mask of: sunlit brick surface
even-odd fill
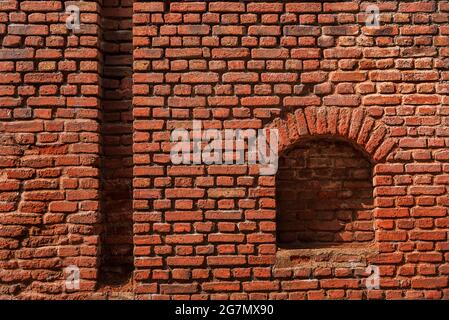
[[[64,298],[211,299],[334,299],[448,298],[449,158],[448,146],[449,6],[448,1],[264,1],[80,1],[81,30],[67,30],[65,8],[71,1],[27,1],[5,0],[0,3],[0,297],[20,299]],[[374,239],[349,252],[358,241],[348,241],[343,248],[284,248],[276,241],[282,209],[276,176],[261,176],[256,165],[172,165],[170,133],[174,128],[189,128],[194,120],[202,120],[203,129],[279,129],[279,153],[283,155],[306,139],[322,142],[324,137],[341,141],[360,151],[372,162]],[[64,269],[70,265],[80,269],[80,289],[68,289]],[[379,267],[380,287],[369,290],[364,280],[367,266]],[[375,3],[380,11],[379,28],[367,25],[371,18],[365,9]]]

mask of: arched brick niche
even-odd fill
[[[276,178],[276,196],[278,204],[277,227],[277,246],[289,248],[293,247],[310,248],[332,245],[344,245],[350,243],[364,244],[373,242],[374,238],[373,213],[373,191],[372,164],[363,152],[352,145],[347,141],[329,136],[306,138],[285,152],[279,159],[279,167]]]
[[[363,253],[363,249],[375,249],[374,192],[373,180],[376,164],[385,162],[395,148],[396,140],[390,136],[388,128],[381,122],[368,115],[365,109],[322,107],[318,108],[310,107],[287,113],[284,118],[278,118],[268,127],[279,130],[279,166],[276,178],[276,239],[280,254],[278,256],[282,261],[281,265],[286,266],[285,262],[300,261],[321,261],[326,263],[345,259],[339,250],[346,250],[349,262],[351,258],[351,250],[362,250],[353,252]]]

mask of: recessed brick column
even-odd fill
[[[126,292],[130,291],[133,266],[133,233],[132,210],[132,89],[132,1],[126,0],[104,0],[102,13],[103,21],[103,93],[102,108],[104,115],[102,125],[103,151],[102,166],[102,218],[103,216],[101,279],[102,286],[113,288],[114,291]]]

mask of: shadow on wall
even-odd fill
[[[102,215],[103,219],[102,258],[100,274],[100,285],[119,285],[128,283],[132,276],[133,264],[133,233],[132,210],[132,9],[133,1],[125,0],[105,0],[103,6],[103,40],[102,44],[104,65],[103,74],[103,110],[104,120],[102,124],[103,149],[102,168]]]
[[[353,147],[350,142],[339,139],[318,137],[311,139],[305,139],[288,150],[280,157],[276,183],[276,195],[278,211],[277,216],[277,243],[280,248],[315,248],[370,243],[374,240],[373,213],[373,192],[372,165],[363,152]]]

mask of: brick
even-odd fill
[[[296,73],[262,73],[261,78],[262,82],[267,83],[273,82],[275,83],[290,82],[294,82],[296,81],[298,77]]]
[[[244,12],[245,10],[245,4],[243,3],[235,3],[231,6],[230,7],[229,2],[221,1],[216,1],[218,2],[213,2],[209,3],[209,11],[214,12]]]
[[[217,73],[207,72],[192,72],[188,73],[184,73],[181,77],[181,82],[186,83],[213,83],[218,82],[219,77]]]
[[[322,7],[322,4],[318,2],[313,2],[315,3],[287,3],[286,6],[286,11],[289,12],[301,12],[305,13],[312,12],[320,12]]]
[[[170,266],[193,266],[191,267],[203,265],[204,261],[204,257],[191,257],[185,256],[187,257],[167,257],[167,264]]]
[[[176,212],[178,211],[169,211],[165,213],[165,219],[168,221],[201,221],[203,216],[203,215],[201,211],[182,211]]]
[[[447,212],[447,209],[442,207],[416,207],[412,209],[412,216],[423,217],[441,217],[446,216]]]
[[[320,58],[321,54],[321,50],[320,49],[310,48],[304,49],[306,48],[301,48],[299,49],[292,49],[291,52],[291,57],[295,59],[315,59]]]
[[[405,208],[376,208],[375,211],[375,216],[381,218],[388,218],[405,217],[409,216],[409,209]]]
[[[27,83],[61,83],[63,80],[63,75],[60,73],[27,73],[24,79],[26,84]]]
[[[321,287],[326,289],[337,288],[351,288],[355,289],[359,287],[359,281],[355,279],[322,279],[324,280],[320,280],[320,285]]]
[[[190,58],[201,57],[203,56],[203,52],[204,51],[199,48],[167,48],[165,51],[165,56],[169,58]]]
[[[432,2],[420,2],[400,3],[399,6],[399,11],[402,12],[412,13],[419,12],[431,12],[436,9],[435,8],[435,2],[431,1]]]
[[[249,3],[248,2],[246,11],[251,12],[263,13],[272,12],[281,12],[283,8],[283,4],[281,3],[264,2],[261,2],[257,3]]]
[[[14,24],[10,24],[8,27],[8,34],[15,35],[46,35],[49,33],[48,26],[44,25],[30,25]]]
[[[359,6],[357,3],[349,2],[340,2],[338,3],[325,3],[323,6],[323,11],[326,12],[336,12],[355,11],[359,10]]]
[[[30,59],[34,57],[34,51],[32,48],[16,49],[11,49],[4,48],[0,49],[0,60],[17,60]]]
[[[78,209],[77,203],[75,202],[71,202],[61,201],[59,202],[51,202],[49,208],[50,212],[76,212]]]
[[[254,59],[280,59],[287,58],[288,56],[288,50],[286,49],[252,49],[251,53],[251,57]]]
[[[448,277],[429,278],[425,277],[427,278],[418,278],[412,279],[411,284],[412,284],[412,288],[419,289],[433,289],[446,287],[448,283]]]
[[[317,289],[319,284],[317,280],[296,280],[292,281],[286,281],[281,283],[282,290],[291,291],[304,290],[308,290]]]
[[[215,35],[243,35],[245,32],[245,28],[241,26],[213,26],[213,32],[211,32]],[[216,50],[216,52],[218,51],[219,53],[219,50]]]
[[[259,77],[258,73],[248,72],[230,72],[223,74],[222,78],[223,82],[228,82],[235,83],[233,82],[240,83],[251,83],[258,82],[259,78]]]
[[[274,96],[263,96],[259,97],[246,97],[241,99],[241,104],[244,106],[271,106],[278,105],[279,103],[279,98]]]
[[[359,32],[359,27],[355,25],[344,25],[342,26],[331,26],[327,27],[327,26],[322,27],[322,30],[324,35],[340,36],[353,36],[358,34]]]
[[[334,48],[330,49],[325,49],[324,52],[324,57],[328,59],[349,58],[360,58],[362,55],[362,50],[359,48]]]
[[[38,132],[43,131],[44,127],[43,121],[36,120],[34,121],[17,121],[5,124],[5,128],[6,132]]]
[[[260,291],[268,291],[266,290],[274,291],[278,290],[279,286],[279,283],[274,281],[254,281],[250,282],[244,282],[243,284],[243,288],[244,290],[249,292]]]
[[[164,294],[184,294],[193,293],[197,292],[198,288],[198,284],[161,284],[160,289],[161,293]]]
[[[134,12],[163,12],[164,10],[164,4],[161,0],[160,2],[142,3],[134,3]]]
[[[207,257],[207,264],[211,266],[227,266],[240,265],[244,265],[246,262],[246,257],[244,256],[234,256],[231,255],[227,256],[211,256]]]
[[[436,173],[441,171],[441,167],[440,164],[406,164],[405,166],[406,172],[411,173]]]
[[[208,191],[208,196],[212,198],[233,198],[238,197],[236,198],[241,198],[245,196],[245,190],[242,188],[216,188]]]
[[[207,282],[202,284],[202,287],[204,291],[220,292],[226,292],[239,291],[241,286],[239,281],[234,281],[222,281],[216,282]]]
[[[360,82],[366,80],[366,73],[362,72],[336,72],[331,74],[330,79],[331,81],[338,82]]]
[[[285,97],[284,100],[284,105],[288,107],[289,106],[302,106],[306,107],[307,106],[315,105],[317,106],[321,104],[321,100],[320,98],[315,96],[310,96],[312,97]]]
[[[201,12],[206,11],[206,8],[207,4],[203,2],[192,2],[190,3],[170,3],[170,11],[173,12]]]
[[[181,25],[183,26],[178,26],[178,34],[183,35],[205,35],[209,34],[210,30],[210,26],[206,25]]]
[[[351,106],[355,107],[359,105],[360,103],[360,97],[356,95],[331,95],[333,96],[328,96],[324,97],[323,101],[325,105],[342,106]]]
[[[62,6],[60,2],[52,1],[24,1],[20,3],[20,9],[27,12],[28,11],[40,12],[55,11],[60,11]]]
[[[177,97],[169,97],[168,100],[168,106],[171,107],[193,108],[200,107],[204,107],[206,104],[206,99],[203,97],[194,97],[190,98],[184,97],[185,98]]]
[[[251,54],[250,53],[249,49],[245,48],[218,48],[216,49],[212,49],[212,57],[215,58],[227,59],[228,58],[243,58],[247,57]]]
[[[97,49],[82,48],[78,49],[74,48],[69,48],[65,50],[64,54],[66,58],[80,59],[84,59],[88,58],[95,59],[99,58],[99,50]]]
[[[401,96],[391,95],[368,95],[363,98],[363,103],[366,105],[397,105],[401,103]]]

